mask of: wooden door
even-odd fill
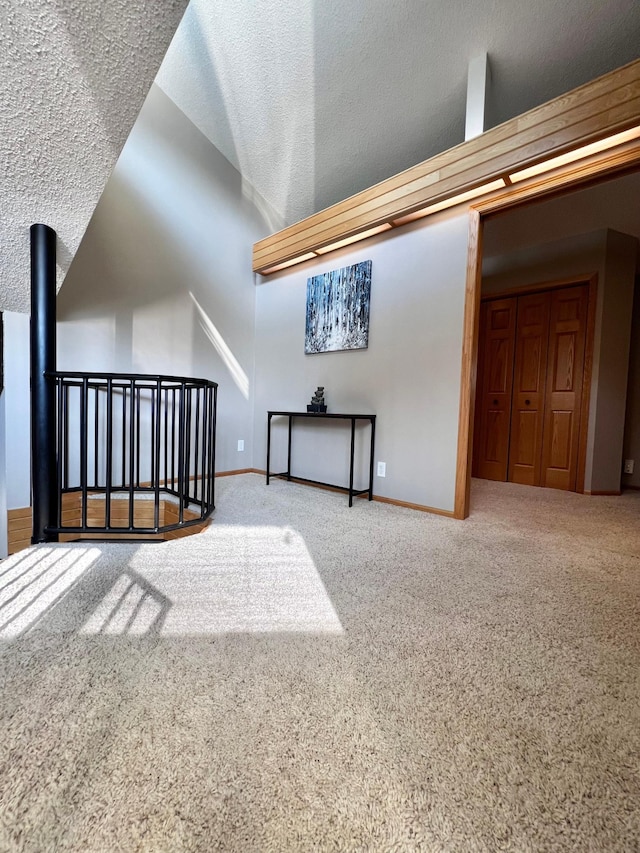
[[[576,486],[585,349],[588,296],[588,286],[582,285],[551,292],[549,336],[547,367],[541,485],[566,490],[575,490]]]
[[[513,370],[513,361],[516,321],[516,298],[510,298],[482,303],[480,339],[482,343],[482,351],[480,355],[482,374],[479,385],[479,396],[477,408],[477,440],[474,458],[474,476],[487,479],[507,480]]]
[[[542,453],[545,401],[545,388],[549,326],[549,313],[551,297],[549,291],[518,297],[515,345],[515,352],[508,473],[509,481],[527,485],[539,485],[541,481]]]

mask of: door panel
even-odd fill
[[[537,437],[539,432],[539,416],[537,411],[519,411],[516,416],[517,421],[513,425],[514,430],[518,437],[517,447],[514,449],[518,452],[519,463],[520,467],[539,467],[537,451],[540,445]]]
[[[521,341],[521,357],[519,390],[524,393],[537,393],[540,388],[540,363],[543,356],[542,349],[543,342],[541,334],[534,337],[528,337]]]
[[[516,318],[516,298],[482,303],[480,338],[481,345],[480,363],[483,367],[480,378],[476,414],[477,426],[474,459],[474,476],[497,480],[506,480],[507,476],[513,372],[513,360]]]
[[[558,334],[556,343],[555,362],[553,369],[553,381],[552,386],[554,392],[573,391],[575,386],[574,378],[577,338],[576,340],[577,331],[569,333]]]
[[[550,296],[548,292],[518,297],[517,313],[515,355],[509,452],[508,479],[513,482],[529,485],[539,485],[541,476],[546,370],[547,363]]]
[[[542,485],[567,490],[575,490],[576,486],[581,404],[585,349],[588,287],[584,285],[551,292],[549,336],[549,353],[547,369],[547,385],[545,401],[545,416],[542,459]]]
[[[549,419],[550,437],[549,457],[548,461],[551,468],[557,470],[566,470],[570,467],[571,461],[571,438],[573,423],[573,412],[569,411],[554,411]]]

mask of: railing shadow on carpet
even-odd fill
[[[0,580],[0,640],[16,639],[35,632],[105,638],[156,636],[170,637],[277,634],[343,636],[345,632],[337,612],[303,537],[295,529],[285,526],[219,524],[198,542],[105,545],[76,543],[38,546],[11,560],[12,565]]]
[[[113,565],[100,566],[101,552],[98,547],[73,546],[43,546],[29,550],[0,575],[0,641],[16,640],[32,632],[134,635],[139,636],[159,633],[173,603],[139,573],[121,561],[116,569]],[[134,546],[123,546],[135,553]]]

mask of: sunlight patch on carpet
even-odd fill
[[[214,635],[233,633],[296,632],[343,634],[343,628],[302,536],[287,527],[216,525],[213,534],[198,541],[194,538],[187,549],[178,542],[140,547],[84,625],[80,633],[107,635],[157,633],[163,636]]]

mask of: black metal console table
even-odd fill
[[[353,505],[353,497],[368,493],[368,500],[373,500],[373,476],[375,433],[376,415],[366,414],[324,413],[281,411],[268,411],[267,436],[266,482],[268,486],[271,477],[287,478],[290,482],[291,478],[304,482],[327,486],[347,492],[349,496],[349,507]],[[304,418],[313,420],[326,419],[339,419],[351,422],[351,435],[349,481],[348,487],[300,477],[291,474],[291,451],[292,421],[297,418]],[[355,433],[355,423],[359,420],[369,421],[371,427],[370,434],[369,486],[365,489],[355,491],[353,487],[354,471]],[[287,468],[285,472],[270,474],[271,439],[271,423],[274,416],[288,417],[288,445]]]

